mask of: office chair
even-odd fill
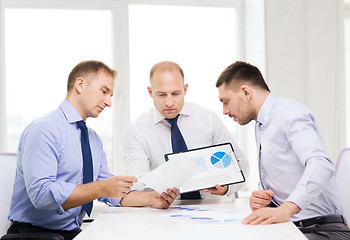
[[[16,154],[12,153],[0,153],[0,164],[1,168],[0,177],[0,186],[2,198],[1,196],[0,201],[0,232],[1,240],[10,239],[34,239],[61,240],[65,240],[62,236],[58,234],[36,233],[26,233],[6,234],[7,230],[10,225],[10,221],[8,220],[8,216],[10,208],[11,201],[16,170],[16,166],[17,160]]]
[[[343,214],[349,226],[350,222],[350,201],[349,203],[350,195],[350,186],[349,188],[350,177],[349,172],[350,174],[350,148],[344,148],[340,153],[338,159],[336,163],[336,169],[335,174],[338,185],[340,189],[344,213]]]

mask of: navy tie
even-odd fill
[[[170,123],[171,127],[171,140],[173,153],[182,152],[182,151],[186,151],[188,150],[184,139],[177,124],[177,121],[179,116],[178,114],[175,118],[171,119],[164,118]],[[199,191],[195,191],[193,192],[192,192],[181,194],[181,199],[201,199],[201,197]]]
[[[93,181],[93,167],[91,151],[89,141],[88,134],[88,130],[84,121],[83,122],[82,120],[77,122],[78,127],[81,129],[81,144],[83,159],[83,184],[88,183]],[[93,204],[92,200],[91,202],[87,203],[83,205],[83,208],[90,217],[90,215],[92,210]]]

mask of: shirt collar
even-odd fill
[[[65,116],[66,118],[69,123],[73,123],[82,120],[82,117],[80,115],[71,103],[65,99],[59,106],[59,107]]]
[[[156,124],[160,122],[165,119],[164,116],[161,115],[158,110],[154,107],[153,108],[153,124]],[[189,106],[185,101],[184,105],[179,114],[186,115],[190,115],[190,108]]]
[[[270,93],[265,100],[258,114],[257,118],[257,122],[262,123],[260,124],[265,125],[268,121],[270,115],[273,107],[277,99],[277,98],[274,94]]]

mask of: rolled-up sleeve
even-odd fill
[[[34,125],[32,130],[26,137],[21,147],[23,152],[22,163],[25,184],[30,199],[35,208],[60,211],[61,206],[69,197],[72,193],[76,185],[71,183],[57,181],[57,173],[59,154],[59,150],[57,146],[57,140],[53,131],[52,133],[52,128],[46,127],[42,125]]]

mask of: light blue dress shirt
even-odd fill
[[[18,150],[17,167],[11,206],[8,220],[28,223],[49,229],[74,230],[81,226],[83,217],[85,213],[81,206],[65,210],[61,206],[69,197],[77,185],[83,184],[83,163],[80,136],[80,130],[75,122],[82,120],[80,115],[72,105],[65,99],[61,104],[58,109],[32,122],[24,131],[20,139]],[[101,141],[97,134],[91,129],[89,129],[89,138],[93,162],[93,177],[94,181],[104,179],[113,176],[110,172],[107,166],[107,162]],[[120,199],[101,198],[99,200],[104,202],[109,205],[120,206]]]
[[[340,193],[334,175],[334,166],[324,148],[320,132],[313,116],[307,108],[294,100],[279,98],[270,93],[258,113],[257,122],[260,126],[260,140],[261,144],[259,161],[260,181],[260,186],[264,189],[271,189],[275,194],[272,200],[279,205],[287,201],[293,202],[301,208],[300,212],[291,218],[292,221],[323,215],[332,214],[342,214],[342,207],[340,197]],[[259,132],[257,132],[257,140],[259,137]]]

